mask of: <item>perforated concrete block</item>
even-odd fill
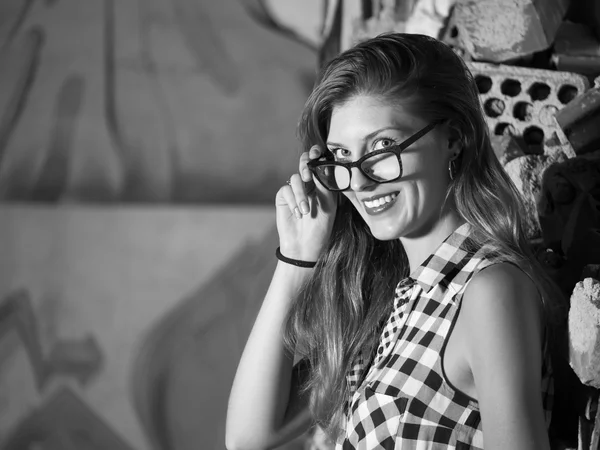
[[[589,88],[589,83],[586,77],[573,73],[476,62],[468,62],[468,66],[475,78],[486,120],[491,134],[499,136],[509,134],[521,141],[527,153],[534,154],[543,154],[545,146],[555,141],[558,127],[553,116],[566,105]],[[573,158],[574,152],[566,155]]]

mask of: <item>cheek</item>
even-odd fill
[[[447,168],[444,164],[440,152],[431,150],[429,151],[425,150],[421,152],[415,152],[409,155],[403,163],[403,179],[406,181],[412,181],[428,191],[443,189],[444,191],[447,186]]]
[[[353,207],[359,211],[361,211],[361,208],[359,208],[359,203],[353,191],[349,190],[350,191],[343,191],[342,194],[343,195],[350,201],[353,206]]]

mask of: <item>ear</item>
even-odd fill
[[[462,150],[462,136],[459,130],[454,127],[450,126],[448,129],[448,148],[451,154],[451,160],[458,158]]]

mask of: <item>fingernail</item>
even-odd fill
[[[302,218],[302,215],[299,209],[298,208],[297,206],[294,210],[295,217],[299,219]]]
[[[311,173],[309,169],[305,168],[303,171],[303,177],[305,181],[309,181],[311,177]]]
[[[309,207],[307,202],[306,201],[302,201],[300,204],[300,208],[303,214],[308,214],[309,212]]]

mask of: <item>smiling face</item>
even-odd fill
[[[376,239],[389,240],[404,237],[417,237],[425,235],[434,228],[443,215],[449,211],[448,206],[442,211],[449,182],[448,162],[458,149],[450,146],[447,131],[443,125],[439,125],[402,152],[403,175],[399,180],[387,183],[377,183],[364,176],[357,168],[352,168],[351,187],[343,193],[356,208]],[[327,145],[339,161],[355,161],[369,152],[400,143],[426,126],[427,122],[399,106],[393,106],[374,97],[362,95],[353,97],[341,105],[334,107],[331,117]]]

